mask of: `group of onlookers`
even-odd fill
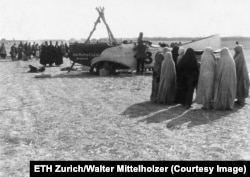
[[[17,47],[15,42],[10,49],[10,53],[9,51],[12,60],[27,60],[31,58],[31,56],[35,57],[39,57],[39,49],[40,51],[39,45],[34,42],[32,46],[30,42],[23,43],[22,40]],[[6,48],[4,43],[2,43],[0,48],[0,52],[1,58],[5,59],[7,57],[7,53]]]
[[[16,53],[17,55],[17,59],[21,60],[21,59],[25,61],[32,58],[31,57],[31,56],[39,58],[39,51],[40,49],[38,44],[34,42],[31,46],[31,43],[29,42],[24,43],[21,41],[18,46],[16,52],[17,50],[17,54],[15,51],[16,48],[15,43],[11,48],[11,53],[10,51],[12,59],[16,57]]]
[[[68,44],[61,42],[60,46],[57,41],[54,46],[51,40],[49,46],[47,41],[46,41],[40,45],[37,43],[33,42],[32,46],[30,42],[23,43],[22,40],[17,47],[16,43],[14,43],[11,47],[10,50],[10,55],[13,61],[14,60],[22,60],[26,61],[32,57],[39,59],[40,57],[40,64],[44,65],[45,67],[47,64],[51,67],[54,63],[56,66],[60,66],[63,62],[63,57],[68,55],[69,49]],[[7,55],[6,49],[4,43],[2,43],[0,47],[0,57],[5,59]]]
[[[49,45],[47,41],[45,41],[41,46],[40,63],[41,64],[45,66],[47,65],[52,66],[53,66],[54,63],[57,66],[61,66],[59,65],[63,64],[63,57],[66,56],[69,51],[69,48],[67,44],[62,42],[61,42],[60,46],[57,41],[54,46],[51,40]]]
[[[229,50],[229,49],[225,47],[221,49],[219,57],[216,57],[212,48],[211,47],[207,47],[202,54],[200,64],[197,60],[195,52],[192,48],[185,49],[181,47],[176,46],[172,49],[165,47],[162,52],[157,55],[155,59],[155,64],[153,70],[152,92],[150,98],[152,102],[166,104],[182,104],[186,109],[190,108],[193,102],[193,96],[196,89],[196,103],[203,105],[202,109],[232,110],[235,104],[241,105],[245,105],[245,99],[249,94],[249,78],[243,46],[238,44],[234,49],[235,53],[233,57]]]

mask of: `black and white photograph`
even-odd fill
[[[250,161],[250,115],[249,82],[250,60],[250,0],[82,0],[0,0],[0,177],[30,177],[30,161],[173,161]]]

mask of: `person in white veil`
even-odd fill
[[[157,99],[158,92],[160,83],[161,72],[162,62],[164,59],[164,55],[166,52],[170,52],[171,51],[170,48],[166,47],[164,47],[161,52],[158,53],[155,58],[155,61],[153,69],[152,86],[152,90],[151,94],[150,99],[151,102],[155,103],[160,102]]]
[[[178,64],[181,60],[185,54],[185,49],[183,47],[179,47],[177,61],[177,66]]]
[[[224,47],[221,51],[220,56],[216,69],[215,82],[215,86],[213,104],[214,109],[219,110],[232,110],[234,107],[234,102],[236,95],[236,89],[237,85],[236,72],[235,63],[233,58],[228,48]]]
[[[237,99],[236,104],[242,105],[245,104],[245,97],[246,99],[249,95],[249,78],[248,71],[245,58],[244,50],[242,45],[238,45],[234,48],[235,52],[234,58],[236,67],[237,84],[236,97]]]
[[[166,104],[170,104],[174,102],[176,89],[176,71],[175,64],[173,60],[172,53],[170,52],[166,52],[164,55],[164,59],[162,63],[161,71],[160,82],[157,98],[157,100],[159,103]]]
[[[201,62],[199,78],[198,83],[198,87],[197,91],[196,102],[203,105],[203,109],[210,109],[212,108],[211,103],[212,98],[213,100],[214,92],[214,80],[216,65],[216,60],[215,56],[211,47],[207,47],[201,57]]]

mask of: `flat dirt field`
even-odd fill
[[[192,108],[188,111],[179,105],[166,106],[166,105],[151,104],[149,100],[151,89],[152,75],[118,76],[102,77],[91,75],[81,70],[69,72],[61,71],[59,67],[46,68],[45,73],[52,74],[51,78],[35,78],[35,73],[27,73],[29,63],[38,67],[39,61],[35,59],[28,61],[12,61],[8,59],[0,61],[0,176],[7,177],[22,177],[29,176],[29,160],[250,160],[250,99],[247,99],[247,104],[242,107],[237,107],[232,111],[208,111],[200,110],[201,106],[194,103]],[[250,56],[250,45],[245,45],[249,70]],[[70,65],[69,59],[64,59],[64,64],[60,67],[65,67]],[[234,46],[234,40],[227,44]]]

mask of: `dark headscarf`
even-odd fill
[[[186,73],[190,73],[190,72],[199,74],[198,62],[197,61],[194,50],[192,48],[188,48],[185,54],[182,59],[178,65],[178,71],[184,73],[182,72]]]
[[[179,54],[178,53],[179,47],[178,46],[174,46],[172,50],[172,56],[175,64],[176,66],[178,56]]]

